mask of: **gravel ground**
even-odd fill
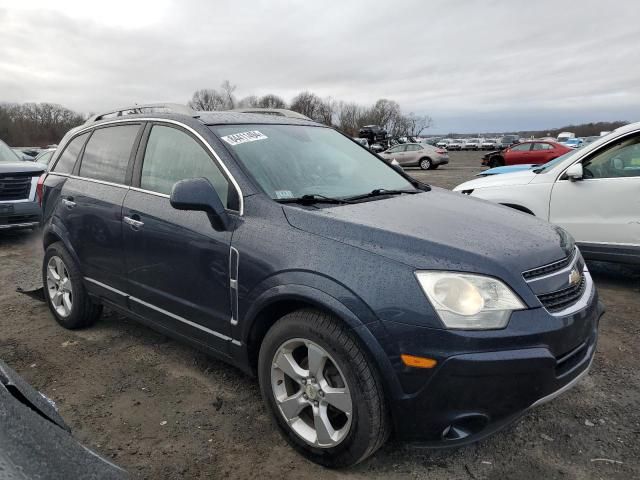
[[[600,295],[608,309],[602,320],[597,354],[590,374],[571,391],[552,402],[533,410],[512,426],[482,442],[459,449],[433,450],[392,442],[363,464],[343,472],[329,471],[304,460],[287,446],[270,423],[262,404],[256,382],[239,371],[109,311],[94,328],[72,332],[56,326],[45,305],[15,292],[16,288],[38,285],[42,251],[37,233],[0,233],[0,357],[56,403],[78,439],[130,471],[135,478],[161,479],[178,478],[257,478],[298,479],[374,478],[525,479],[640,478],[640,376],[636,361],[640,357],[639,328],[640,296],[640,269],[603,264],[590,264]],[[453,152],[450,164],[435,171],[408,171],[427,183],[450,188],[479,172],[478,152]]]

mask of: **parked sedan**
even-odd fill
[[[388,160],[396,160],[402,167],[413,166],[418,166],[424,170],[436,169],[438,166],[449,163],[449,158],[447,150],[431,146],[427,144],[413,143],[407,143],[394,146],[384,152],[380,153],[382,157]]]
[[[493,168],[498,166],[524,164],[544,164],[572,150],[571,148],[556,142],[546,141],[527,141],[509,147],[501,151],[491,152],[483,156],[482,165],[487,165]]]
[[[571,138],[562,142],[561,141],[562,145],[575,149],[579,148],[584,145],[584,140],[581,138]]]
[[[573,235],[585,257],[598,260],[626,262],[640,264],[640,159],[640,122],[626,126],[578,150],[569,149],[569,153],[537,168],[472,180],[457,186],[454,190],[476,197],[502,204],[542,218],[563,227]]]

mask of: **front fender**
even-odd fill
[[[392,397],[402,395],[401,387],[389,356],[397,356],[397,346],[392,341],[383,325],[366,304],[343,286],[325,277],[306,272],[288,272],[277,277],[286,276],[288,280],[274,278],[276,285],[261,289],[248,303],[249,307],[241,316],[233,336],[241,341],[243,345],[247,346],[253,329],[261,318],[260,313],[279,302],[299,302],[331,313],[343,321],[356,336],[380,374],[386,392]],[[299,282],[291,283],[293,273]],[[304,278],[306,283],[299,283]],[[318,288],[320,283],[324,288]]]

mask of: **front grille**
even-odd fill
[[[545,294],[538,295],[538,298],[546,309],[550,312],[558,312],[576,303],[582,296],[585,290],[586,284],[586,280],[584,275],[581,275],[581,279],[579,283],[557,291]]]
[[[23,176],[21,177],[0,177],[0,201],[22,200],[29,198],[32,178]]]
[[[523,276],[525,280],[529,280],[537,277],[550,274],[560,270],[568,266],[573,260],[576,254],[576,249],[574,249],[572,253],[568,256],[561,260],[539,267],[523,272]]]

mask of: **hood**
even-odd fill
[[[0,162],[0,174],[27,173],[33,173],[33,176],[44,173],[46,167],[41,164],[33,162],[23,162],[17,161],[15,162]]]
[[[562,230],[532,216],[504,207],[439,188],[434,188],[430,191],[413,195],[405,195],[374,201],[315,210],[305,209],[295,206],[283,206],[284,213],[292,226],[301,230],[338,241],[391,259],[418,269],[446,269],[482,273],[500,277],[506,280],[517,277],[522,281],[521,272],[563,259],[572,248],[571,239]]]
[[[519,170],[514,172],[504,173],[497,175],[490,175],[468,181],[457,186],[452,190],[457,191],[481,188],[506,186],[525,185],[530,183],[534,179],[537,174],[533,172],[533,170],[528,169],[526,170]]]
[[[475,175],[479,177],[501,174],[510,173],[520,171],[524,171],[539,166],[539,164],[520,164],[518,165],[514,165],[497,167],[488,169],[481,172]]]

